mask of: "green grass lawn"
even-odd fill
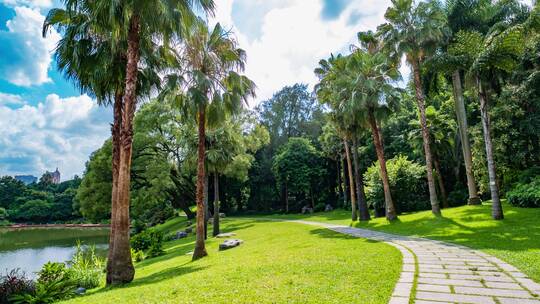
[[[373,219],[367,223],[356,222],[351,226],[371,229],[404,235],[417,236],[446,241],[464,245],[481,250],[498,257],[517,267],[540,283],[540,209],[527,209],[513,207],[504,203],[505,219],[502,221],[495,221],[491,219],[491,205],[485,204],[481,206],[466,206],[442,210],[443,217],[438,218],[432,215],[431,211],[419,212],[400,216],[398,221],[390,223],[384,218]],[[351,225],[350,212],[339,210],[331,212],[315,214],[311,216],[282,216],[282,218],[298,218],[347,225]]]
[[[194,247],[194,237],[166,243],[166,255],[136,263],[136,276],[133,282],[123,287],[95,289],[85,296],[73,299],[64,303],[279,303],[387,303],[401,271],[401,255],[398,250],[386,244],[350,237],[325,229],[294,223],[261,221],[245,219],[225,219],[222,231],[238,233],[236,237],[246,241],[239,247],[225,251],[218,251],[219,240],[209,238],[207,245],[209,257],[193,262],[189,253]],[[183,219],[175,219],[157,228],[167,233],[183,229],[186,225]]]

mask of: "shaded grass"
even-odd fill
[[[240,247],[225,251],[217,251],[220,240],[209,238],[207,244],[209,257],[193,262],[189,253],[194,249],[194,237],[166,243],[166,255],[136,264],[136,277],[132,283],[121,287],[96,289],[85,296],[73,299],[65,303],[278,303],[387,303],[401,270],[401,255],[398,250],[388,245],[347,236],[325,229],[294,223],[261,221],[244,219],[225,219],[222,227],[225,232],[236,232],[236,237],[246,241]],[[181,219],[176,219],[156,228],[167,233],[184,228],[187,224]]]
[[[481,206],[467,206],[445,209],[442,217],[436,217],[432,215],[431,211],[427,211],[401,215],[398,221],[390,223],[384,218],[373,219],[368,222],[359,222],[351,223],[350,212],[341,210],[307,216],[292,215],[280,216],[282,218],[294,218],[348,225],[403,235],[425,237],[465,245],[472,248],[479,249],[500,258],[517,267],[536,281],[540,282],[540,209],[529,209],[513,207],[507,204],[503,205],[505,216],[504,221],[495,221],[491,219],[491,204],[485,204]]]

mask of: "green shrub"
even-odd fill
[[[21,292],[14,295],[9,298],[11,303],[37,303],[41,304],[52,303],[60,300],[67,299],[75,295],[75,291],[77,284],[73,279],[70,271],[64,263],[59,263],[47,262],[38,273],[38,278],[35,284],[35,289]]]
[[[138,234],[137,234],[131,238],[131,247],[136,250],[145,251],[149,249],[154,244],[163,242],[163,233],[153,230],[146,230]]]
[[[48,262],[43,265],[42,269],[37,273],[38,277],[37,283],[42,284],[53,281],[58,280],[65,276],[69,276],[68,269],[64,263],[52,262]]]
[[[404,156],[398,156],[386,162],[391,192],[396,208],[398,212],[404,212],[429,209],[429,199],[425,174],[425,167],[409,160]],[[366,195],[369,206],[375,209],[384,209],[385,204],[383,186],[380,176],[380,171],[379,162],[377,161],[367,170],[364,176]]]
[[[540,207],[540,177],[536,177],[535,179],[532,179],[530,183],[520,183],[515,186],[515,188],[507,193],[507,198],[510,204],[514,206],[521,207],[529,207],[536,208]]]
[[[0,276],[0,304],[6,304],[10,303],[10,298],[18,294],[34,293],[35,289],[35,283],[31,280],[27,278],[25,274],[18,269],[14,269],[4,275]]]
[[[143,251],[137,250],[133,250],[135,249],[131,248],[131,255],[133,262],[140,262],[144,260],[145,259],[145,255]]]
[[[69,271],[71,277],[76,283],[78,287],[82,287],[86,289],[91,289],[99,286],[104,276],[104,260],[95,254],[95,246],[91,246],[85,253],[80,243],[77,243],[76,251],[72,259],[69,263],[70,266]]]
[[[59,300],[67,299],[75,295],[76,284],[68,275],[64,275],[50,280],[37,283],[35,291],[33,292],[18,294],[11,297],[10,301],[15,304],[44,304],[53,303]]]

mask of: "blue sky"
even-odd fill
[[[46,170],[60,169],[64,180],[83,173],[85,163],[92,152],[101,146],[104,140],[109,137],[112,116],[110,109],[98,107],[90,97],[83,95],[57,71],[52,52],[60,36],[54,29],[46,38],[41,38],[41,25],[48,10],[61,4],[61,0],[0,0],[0,175],[31,174],[39,176]],[[319,60],[337,52],[346,52],[360,30],[374,29],[381,22],[389,0],[216,0],[217,10],[212,22],[219,22],[234,30],[241,45],[248,53],[246,73],[258,85],[257,98],[251,101],[251,107],[269,97],[283,86],[300,82],[313,85],[316,81],[313,71]]]

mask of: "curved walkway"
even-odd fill
[[[386,242],[400,250],[403,256],[403,267],[401,276],[391,296],[390,304],[442,304],[449,303],[488,304],[540,304],[540,286],[517,269],[499,259],[479,251],[462,246],[433,240],[396,235],[363,229],[317,222],[298,220],[292,222],[324,227],[337,232],[353,236]]]

